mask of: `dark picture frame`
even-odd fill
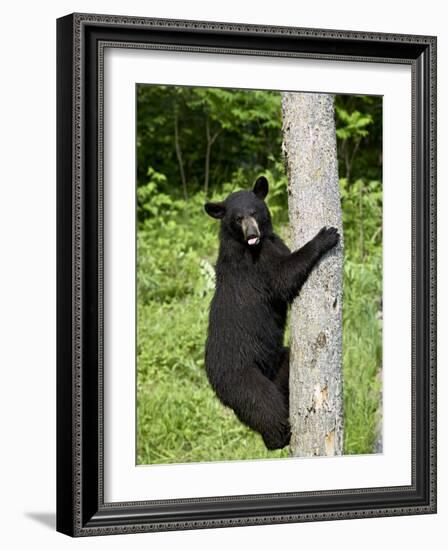
[[[73,14],[57,20],[57,357],[57,530],[70,536],[81,536],[278,523],[435,513],[436,509],[436,37],[190,21],[167,20],[105,15]],[[103,470],[103,191],[103,52],[108,45],[124,48],[154,48],[178,51],[205,52],[333,60],[408,64],[412,70],[412,264],[412,484],[407,486],[319,491],[315,492],[225,496],[158,501],[108,503],[104,501]]]

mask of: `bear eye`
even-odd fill
[[[243,219],[243,216],[240,215],[236,217],[236,221],[237,223],[241,223]]]
[[[253,217],[254,216],[255,216],[257,212],[255,211],[257,210],[251,210],[249,213],[249,215]]]

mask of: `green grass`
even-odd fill
[[[207,326],[208,307],[213,291],[211,268],[216,252],[216,229],[201,213],[187,221],[157,220],[157,225],[147,224],[138,234],[138,264],[137,413],[137,464],[171,463],[288,457],[288,449],[273,452],[266,449],[260,436],[239,422],[234,413],[220,403],[209,385],[204,368],[204,349]],[[343,323],[345,454],[369,453],[373,451],[376,436],[381,395],[380,369],[382,348],[380,311],[381,283],[381,250],[379,246],[367,261],[357,263],[345,258]]]
[[[379,413],[381,401],[382,330],[378,285],[381,289],[381,258],[377,258],[369,264],[353,264],[347,260],[345,265],[344,282],[343,338],[343,368],[345,433],[344,454],[364,454],[373,452],[378,432],[378,425],[381,420]]]
[[[207,324],[207,312],[209,296],[204,299],[189,298],[175,302],[167,306],[154,303],[139,307],[138,328],[138,443],[137,460],[138,464],[161,463],[176,463],[240,459],[270,458],[288,456],[287,450],[272,452],[267,451],[260,436],[239,422],[232,410],[224,407],[217,399],[208,383],[204,370],[203,354]]]

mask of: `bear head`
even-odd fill
[[[256,181],[252,190],[248,191],[239,191],[231,193],[224,201],[218,202],[209,202],[204,205],[205,212],[212,217],[221,220],[221,229],[224,236],[230,237],[250,247],[256,247],[260,245],[265,237],[272,233],[272,226],[270,213],[264,200],[268,193],[269,187],[267,179],[261,175]]]

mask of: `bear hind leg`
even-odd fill
[[[283,393],[275,383],[263,375],[256,367],[247,369],[243,379],[238,386],[239,390],[225,402],[233,409],[240,420],[254,430],[260,433],[267,448],[271,450],[282,448],[289,444],[290,435],[288,401]]]
[[[286,400],[288,411],[289,409],[289,363],[290,361],[289,348],[284,347],[283,350],[283,357],[282,355],[280,366],[273,380],[275,384],[283,394]]]

